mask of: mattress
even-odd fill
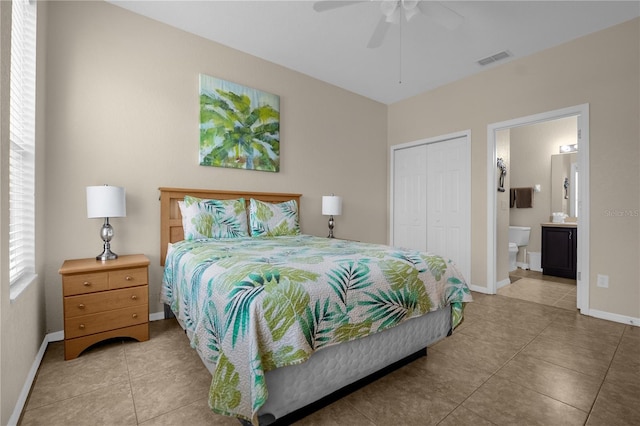
[[[399,361],[412,354],[421,350],[445,337],[451,330],[451,310],[447,307],[420,317],[411,319],[391,329],[362,338],[320,350],[313,354],[307,362],[299,365],[283,367],[266,373],[268,396],[266,403],[259,411],[260,425],[267,424],[307,405],[348,385],[366,377],[389,365]]]

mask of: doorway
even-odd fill
[[[575,106],[488,125],[487,141],[488,153],[487,192],[488,196],[487,227],[487,289],[489,294],[496,294],[497,290],[496,273],[496,259],[497,208],[496,189],[499,175],[496,166],[497,159],[496,148],[496,133],[502,130],[554,120],[573,116],[577,117],[578,139],[578,156],[577,167],[580,172],[580,184],[578,188],[578,203],[577,207],[578,227],[580,234],[577,250],[577,308],[584,314],[588,314],[589,304],[589,258],[589,213],[588,209],[589,201],[589,172],[588,168],[589,140],[589,104],[584,104]]]

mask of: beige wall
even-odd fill
[[[333,193],[343,196],[343,214],[336,218],[335,236],[379,243],[386,242],[386,106],[303,75],[164,25],[103,2],[54,2],[49,4],[48,25],[47,116],[46,269],[47,331],[62,330],[61,282],[57,272],[64,259],[96,256],[101,251],[100,220],[86,218],[85,186],[107,183],[126,187],[127,194],[127,217],[111,220],[115,233],[111,248],[118,254],[144,253],[151,259],[150,312],[162,311],[158,301],[162,271],[159,265],[159,186],[166,186],[302,193],[301,224],[303,232],[323,236],[328,233],[327,218],[321,215],[321,196]],[[274,173],[198,166],[198,74],[203,73],[280,95],[281,108],[281,171]]]
[[[590,104],[590,222],[590,307],[594,310],[640,319],[640,300],[638,252],[640,236],[639,218],[636,213],[640,207],[640,153],[639,149],[640,131],[638,124],[640,92],[640,18],[616,26],[545,51],[492,68],[479,74],[389,106],[388,121],[388,146],[468,129],[472,130],[472,261],[471,284],[487,287],[487,125],[585,103]],[[596,288],[596,274],[610,275],[610,287],[606,289]]]
[[[0,167],[0,259],[1,264],[0,287],[0,424],[4,425],[18,418],[11,418],[19,398],[27,396],[21,393],[36,359],[45,335],[45,303],[44,268],[46,261],[44,254],[44,163],[45,153],[44,144],[36,144],[36,268],[37,278],[14,300],[10,301],[8,262],[8,199],[9,105],[8,86],[9,82],[11,18],[11,3],[7,1],[0,1],[0,94],[0,156],[2,163]],[[37,115],[41,116],[43,112],[45,92],[42,79],[39,75],[37,83]],[[46,28],[46,20],[38,23],[39,34],[37,42],[42,47],[46,42],[44,35]],[[38,73],[44,75],[46,63],[43,49],[38,54],[37,61]],[[42,138],[44,130],[44,121],[39,119],[36,128],[36,139]],[[46,5],[40,5],[39,10],[46,10]]]

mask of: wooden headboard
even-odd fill
[[[237,191],[197,189],[173,188],[161,187],[160,190],[161,237],[160,258],[160,262],[164,267],[168,244],[177,242],[184,239],[181,213],[178,205],[178,201],[182,201],[185,195],[188,195],[203,199],[229,199],[244,198],[247,204],[247,212],[249,209],[249,203],[251,198],[266,202],[277,203],[292,200],[296,200],[300,210],[300,200],[301,194],[260,192]]]

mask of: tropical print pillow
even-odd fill
[[[252,236],[279,236],[300,235],[298,210],[298,206],[295,200],[279,203],[268,203],[253,199],[250,199],[250,212],[249,217]]]
[[[204,238],[235,238],[249,236],[248,231],[245,200],[243,198],[227,200],[202,199],[186,195],[183,202],[178,202],[181,212],[185,240],[192,240]]]

